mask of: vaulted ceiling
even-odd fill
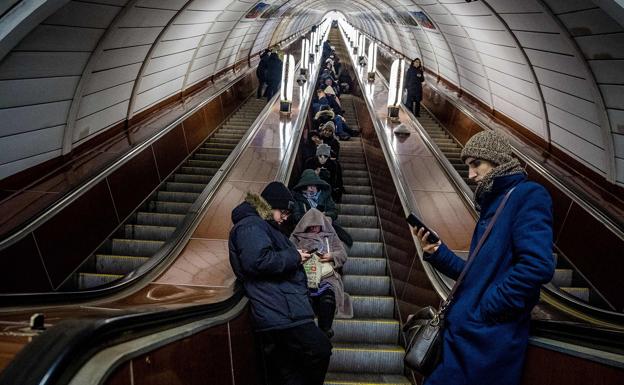
[[[9,0],[0,5],[0,156],[0,178],[62,154],[116,124],[205,79],[292,34],[307,32],[312,24],[318,23],[328,11],[339,10],[353,26],[361,30],[410,57],[421,57],[426,67],[496,110],[503,113],[612,181],[624,185],[624,12],[616,1],[606,0],[401,0],[282,0],[258,2],[238,0]]]

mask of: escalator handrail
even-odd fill
[[[111,317],[88,318],[64,320],[37,336],[23,348],[0,374],[0,385],[49,385],[67,383],[85,362],[104,346],[131,340],[143,335],[152,334],[164,329],[169,329],[177,325],[186,324],[198,319],[215,317],[232,309],[244,299],[243,290],[237,287],[232,296],[218,303],[191,306],[172,310],[160,310],[151,312],[127,314]]]

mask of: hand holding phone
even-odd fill
[[[423,229],[422,234],[429,233],[426,239],[427,242],[431,244],[437,244],[440,240],[436,233],[429,229],[414,213],[410,213],[406,219],[409,224],[417,230]]]

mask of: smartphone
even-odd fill
[[[427,241],[432,244],[439,242],[439,237],[431,230],[421,221],[419,219],[414,213],[410,213],[407,217],[406,220],[412,227],[417,228],[424,228],[425,232],[429,232],[429,236],[427,237]]]
[[[318,248],[314,248],[308,251],[306,252],[311,255],[316,254],[318,255]]]

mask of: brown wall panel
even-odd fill
[[[154,159],[154,155],[151,147],[149,147],[123,165],[107,178],[119,217],[121,221],[134,211],[134,210],[148,195],[159,183],[159,178]]]
[[[580,207],[573,203],[563,226],[557,244],[561,250],[614,306],[619,311],[624,310],[624,300],[621,282],[624,275],[624,260],[623,256],[624,242],[603,227],[597,220]]]
[[[220,95],[221,103],[224,117],[229,116],[237,107],[239,103],[236,93],[232,87],[224,92]]]
[[[220,124],[224,121],[224,114],[222,109],[221,102],[218,96],[205,106],[204,106],[202,110],[205,116],[205,123],[206,121],[208,131],[211,132]]]
[[[101,181],[55,216],[45,223],[34,232],[40,250],[52,282],[55,287],[61,284],[95,249],[113,230],[118,224],[111,196],[105,181]]]
[[[0,293],[35,292],[46,292],[53,289],[50,283],[38,251],[32,234],[26,237],[4,250],[0,251]]]
[[[126,362],[118,368],[114,370],[113,374],[108,377],[106,381],[106,385],[133,385],[131,366],[129,362]]]
[[[186,140],[187,146],[188,151],[191,152],[205,140],[209,133],[205,115],[203,109],[201,109],[185,120],[182,124]]]
[[[188,385],[221,384],[225,385],[232,384],[232,377],[227,323],[209,329],[179,341],[174,342],[132,360],[134,379],[134,385]]]
[[[624,369],[607,366],[602,364],[540,347],[533,346],[529,346],[523,376],[522,385],[619,385],[623,383],[624,375]]]
[[[169,174],[176,169],[179,164],[188,156],[186,141],[184,134],[183,126],[180,124],[167,133],[152,145],[161,180],[166,179]]]

